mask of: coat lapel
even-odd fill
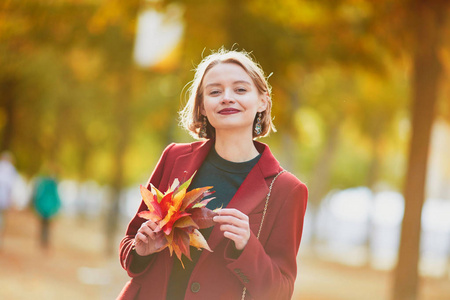
[[[172,184],[175,178],[178,178],[180,181],[189,179],[200,167],[204,161],[210,150],[215,141],[209,140],[202,143],[192,143],[192,152],[182,155],[176,158],[170,177],[169,182],[169,186]]]

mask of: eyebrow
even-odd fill
[[[233,84],[240,84],[240,83],[242,84],[251,85],[251,83],[245,80],[237,80],[239,81],[234,81]],[[218,83],[211,83],[209,84],[208,84],[204,87],[207,88],[211,86],[219,86],[222,84]]]

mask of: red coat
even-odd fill
[[[280,175],[273,186],[268,208],[259,241],[256,237],[270,184],[275,175],[283,169],[265,144],[254,142],[258,150],[262,154],[258,162],[250,172],[227,207],[237,209],[248,215],[252,234],[240,257],[234,259],[227,255],[234,245],[232,241],[224,237],[218,226],[215,226],[208,240],[209,245],[213,252],[203,251],[192,273],[186,292],[185,299],[241,299],[243,287],[247,287],[247,299],[291,299],[297,272],[296,258],[302,234],[303,222],[307,200],[307,187],[293,175],[286,172]],[[126,234],[120,245],[120,256],[122,266],[132,278],[125,286],[117,299],[165,299],[170,275],[175,256],[171,257],[167,248],[159,253],[155,254],[146,269],[138,274],[131,272],[130,267],[133,256],[130,252],[135,234],[145,220],[135,216],[129,225]],[[165,191],[175,178],[181,179],[187,170],[187,179],[201,166],[213,143],[213,141],[186,144],[171,144],[164,151],[149,181],[160,190]],[[148,209],[142,201],[139,211]]]

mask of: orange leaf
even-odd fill
[[[169,210],[172,205],[172,200],[173,192],[169,192],[171,193],[165,194],[160,203],[161,213],[162,211],[162,216],[165,217]]]
[[[214,191],[209,192],[208,190],[214,187],[210,186],[209,186],[207,187],[200,188],[194,189],[192,190],[187,193],[186,194],[181,207],[181,210],[189,209],[193,205],[200,201],[205,197],[210,195],[214,193]]]
[[[148,208],[150,212],[155,212],[162,218],[161,210],[158,204],[155,200],[155,196],[145,187],[142,185],[140,185],[140,191],[144,202]]]
[[[175,230],[174,235],[174,240],[182,253],[190,260],[192,260],[190,256],[190,250],[189,246],[190,242],[190,238],[189,234],[182,230],[178,229],[179,230]]]
[[[163,230],[165,234],[170,234],[171,231],[173,227],[173,224],[179,219],[185,216],[188,216],[189,214],[185,212],[181,212],[177,211],[176,212],[172,214],[168,220],[165,219],[159,224]],[[166,215],[169,216],[169,215],[170,214]]]
[[[213,252],[210,248],[207,242],[199,230],[196,229],[192,232],[194,233],[189,234],[190,240],[190,245],[195,247],[198,249],[203,248],[211,252]]]
[[[179,247],[176,243],[174,243],[172,244],[173,250],[175,253],[177,257],[180,261],[182,265],[182,266],[184,270],[184,265],[182,261],[181,254],[182,256],[182,253]]]
[[[164,226],[170,222],[172,217],[175,212],[176,214],[176,210],[172,207],[170,207],[169,210],[164,218],[164,220],[163,218],[159,224],[162,227],[160,228],[164,228]]]
[[[195,172],[188,181],[180,183],[177,178],[164,194],[152,185],[150,190],[141,185],[140,187],[143,200],[149,211],[142,211],[138,213],[139,217],[154,221],[158,224],[157,231],[164,231],[171,257],[174,251],[184,268],[182,260],[183,254],[191,260],[190,253],[190,244],[199,249],[204,248],[212,252],[203,236],[198,229],[210,227],[215,224],[212,220],[216,213],[205,207],[213,198],[203,199],[215,192],[210,190],[213,186],[207,187],[199,188],[186,192],[195,174]]]
[[[168,244],[168,247],[170,252],[170,256],[172,256],[174,250],[172,245],[170,244]]]
[[[138,216],[145,219],[150,220],[154,222],[160,221],[161,220],[159,216],[154,212],[146,211],[142,211],[138,213]]]
[[[180,210],[181,205],[186,194],[186,189],[181,189],[183,190],[178,191],[175,195],[172,200],[172,205],[177,211]]]
[[[173,230],[170,234],[166,235],[165,235],[168,245],[169,250],[170,252],[170,256],[172,256],[174,248],[173,250]]]

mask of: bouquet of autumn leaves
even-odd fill
[[[171,187],[164,193],[161,192],[151,184],[151,191],[141,185],[140,189],[143,200],[148,207],[148,211],[142,211],[138,213],[139,217],[155,222],[158,226],[158,232],[163,230],[171,256],[174,252],[184,268],[185,267],[181,259],[182,253],[191,260],[189,246],[193,246],[200,250],[203,248],[212,252],[204,237],[198,229],[202,229],[210,227],[214,225],[212,218],[217,214],[206,207],[207,203],[215,198],[204,199],[215,192],[210,190],[212,186],[197,188],[187,192],[189,186],[195,173],[190,179],[182,183],[175,179]]]

